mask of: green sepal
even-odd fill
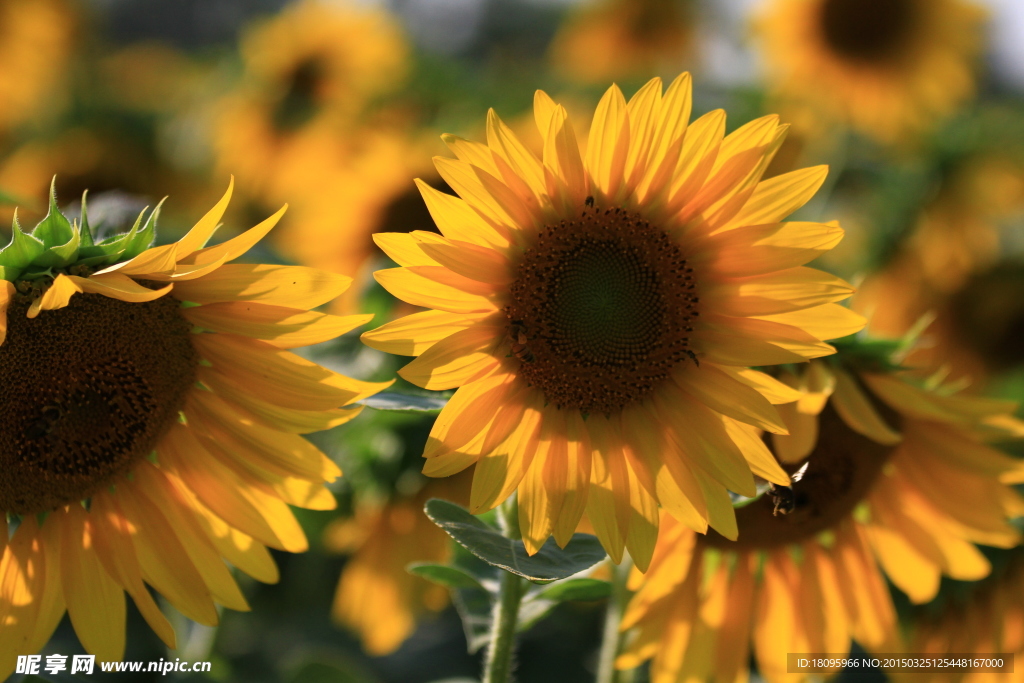
[[[166,197],[160,201],[147,218],[141,230],[128,242],[120,260],[124,261],[129,260],[137,256],[151,247],[155,241],[156,235],[156,226],[160,213],[162,205],[166,199]]]
[[[138,234],[143,218],[146,214],[146,208],[139,215],[129,232],[112,236],[90,247],[81,249],[79,256],[79,263],[86,265],[112,265],[122,260],[127,260],[122,258],[129,246]]]
[[[55,183],[56,178],[54,177],[50,190],[48,211],[45,217],[34,229],[32,234],[49,248],[66,245],[72,242],[76,236],[74,228],[57,206]]]
[[[63,268],[76,262],[78,255],[80,244],[80,233],[72,227],[73,231],[71,239],[66,244],[55,246],[51,246],[34,260],[32,266],[42,266],[48,268]]]
[[[87,199],[88,189],[83,192],[81,203],[81,212],[78,226],[80,234],[80,248],[88,248],[94,246],[95,243],[91,227],[88,220],[87,205]]]
[[[605,559],[606,554],[597,538],[588,534],[575,534],[563,550],[551,538],[532,556],[528,554],[522,541],[509,539],[459,505],[440,499],[430,499],[425,506],[426,515],[461,545],[486,563],[539,584],[548,583],[574,575],[586,570]]]
[[[17,213],[15,212],[12,228],[12,241],[0,251],[0,265],[3,269],[3,278],[10,281],[14,280],[41,254],[46,250],[45,244],[34,236],[24,232],[17,218]]]

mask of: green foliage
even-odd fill
[[[147,215],[143,210],[130,231],[96,243],[86,215],[86,199],[83,195],[81,220],[72,222],[58,209],[54,178],[51,185],[47,215],[27,234],[15,216],[12,227],[12,238],[10,243],[0,250],[0,278],[10,281],[51,276],[76,266],[99,267],[112,265],[136,257],[154,243],[160,206]]]
[[[401,412],[428,413],[435,414],[440,412],[449,399],[445,396],[435,395],[406,394],[392,391],[390,392],[382,392],[362,400],[361,404],[374,409]]]
[[[563,550],[559,548],[553,539],[549,539],[535,555],[529,556],[522,541],[507,538],[498,531],[456,504],[440,499],[430,499],[424,507],[429,518],[461,545],[478,557],[489,564],[522,577],[532,582],[541,584],[563,579],[588,569],[605,559],[606,555],[597,538],[588,534],[575,534]]]

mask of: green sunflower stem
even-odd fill
[[[511,670],[520,603],[526,590],[525,580],[514,574],[503,571],[501,573],[498,598],[493,607],[491,623],[491,635],[485,663],[483,683],[508,683],[511,679]],[[502,532],[508,538],[517,539],[521,538],[518,521],[517,496],[513,495],[498,508],[498,517]]]
[[[619,653],[622,638],[619,627],[630,597],[627,584],[632,566],[632,562],[628,554],[619,565],[612,565],[613,576],[612,585],[612,592],[608,600],[598,664],[596,683],[632,683],[634,679],[634,671],[621,671],[615,669],[615,661]]]

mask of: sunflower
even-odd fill
[[[692,46],[692,8],[687,0],[605,0],[598,3],[581,7],[570,15],[555,37],[551,47],[551,57],[556,67],[570,76],[587,82],[600,82],[658,71],[665,66],[676,67],[689,56]]]
[[[353,518],[336,520],[325,530],[324,543],[329,550],[352,553],[342,572],[332,609],[335,620],[358,633],[367,652],[375,656],[385,655],[397,649],[415,629],[417,617],[424,612],[438,612],[448,604],[448,592],[445,588],[407,572],[408,565],[415,562],[445,563],[450,555],[449,537],[425,515],[423,506],[429,498],[442,498],[463,504],[468,497],[468,477],[459,477],[430,481],[414,495],[397,497],[385,504],[360,503]]]
[[[359,310],[361,292],[370,280],[375,261],[382,256],[371,238],[375,231],[391,228],[404,231],[433,229],[433,224],[412,181],[419,172],[428,171],[418,161],[425,148],[421,141],[397,131],[377,131],[363,135],[360,147],[349,156],[345,166],[307,183],[303,190],[292,192],[294,219],[277,234],[277,248],[284,254],[298,263],[335,272],[350,273],[355,279],[355,285],[333,303],[332,310],[339,313],[350,313]]]
[[[406,73],[408,48],[398,26],[386,11],[321,0],[305,0],[291,5],[274,18],[251,27],[243,37],[241,50],[245,69],[242,86],[219,102],[214,142],[220,167],[239,170],[239,183],[256,197],[269,192],[273,202],[307,186],[306,178],[321,179],[345,162],[359,138],[337,134],[352,127],[364,114],[367,104],[397,87]]]
[[[69,56],[74,30],[73,12],[64,0],[0,0],[0,103],[0,134],[32,118],[51,111],[55,102],[52,96],[58,88]]]
[[[335,499],[322,485],[341,474],[336,466],[300,435],[351,420],[360,407],[342,407],[379,390],[383,385],[346,379],[285,350],[324,341],[367,321],[367,315],[342,318],[309,311],[343,292],[350,279],[302,267],[226,263],[245,253],[277,223],[284,209],[236,238],[205,248],[227,206],[232,187],[223,197],[178,243],[151,248],[157,211],[125,233],[94,244],[84,209],[80,222],[71,223],[57,210],[53,193],[47,217],[28,235],[15,223],[12,243],[0,253],[0,421],[0,509],[17,525],[0,562],[0,676],[12,672],[16,655],[38,650],[45,643],[66,610],[84,648],[102,660],[120,660],[125,646],[125,590],[154,631],[173,649],[175,633],[149,593],[147,583],[186,616],[205,625],[218,622],[216,603],[242,611],[248,607],[224,560],[260,581],[276,582],[278,572],[265,546],[296,552],[306,550],[307,542],[287,504],[314,509],[332,509]]]
[[[738,541],[710,533],[703,538],[669,519],[647,575],[632,577],[636,592],[622,621],[622,629],[636,628],[635,637],[617,663],[627,669],[652,658],[652,683],[697,679],[722,682],[746,679],[751,646],[761,673],[770,682],[787,676],[787,653],[809,652],[848,653],[852,638],[869,650],[896,651],[895,610],[882,572],[916,604],[934,599],[942,576],[974,581],[988,575],[991,565],[974,543],[1010,548],[1020,540],[1006,518],[1021,514],[1023,500],[1005,483],[1020,480],[1021,463],[986,444],[986,440],[1024,437],[1024,424],[1012,417],[1013,403],[957,394],[935,380],[919,382],[905,372],[865,362],[879,346],[853,345],[826,361],[814,361],[803,373],[781,375],[799,398],[781,407],[791,434],[772,437],[775,458],[793,477],[792,487],[772,487],[767,494],[738,509]]]
[[[980,50],[985,12],[968,0],[771,0],[757,24],[772,89],[781,100],[796,105],[813,127],[828,119],[844,122],[887,143],[907,133],[917,133],[951,112],[974,92],[973,62]]]
[[[1011,653],[1018,659],[1024,655],[1024,556],[1017,548],[1006,560],[1006,564],[987,579],[953,595],[936,609],[926,605],[911,621],[908,649],[914,652],[941,655],[949,653],[971,653],[987,659],[994,653]],[[1018,668],[1011,673],[995,675],[989,672],[964,672],[933,676],[931,680],[938,682],[980,683],[985,680],[1000,683],[1022,680],[1022,672]]]
[[[518,489],[521,526],[528,551],[535,553],[551,534],[564,547],[586,509],[602,542],[617,562],[626,546],[638,564],[645,567],[657,537],[659,503],[700,532],[710,525],[735,538],[735,521],[728,491],[754,495],[754,473],[784,485],[789,477],[750,439],[750,430],[786,431],[776,410],[755,388],[773,380],[745,366],[798,362],[835,351],[822,341],[859,330],[864,320],[835,303],[853,291],[843,280],[802,265],[838,243],[843,231],[833,225],[779,222],[813,195],[827,173],[823,166],[760,180],[786,130],[773,115],[749,123],[723,139],[725,114],[715,110],[690,124],[690,75],[682,74],[663,95],[661,79],[653,79],[628,102],[614,85],[598,104],[584,157],[563,107],[538,90],[534,114],[545,145],[540,159],[491,111],[488,116],[487,146],[446,135],[444,139],[459,159],[435,158],[436,169],[462,199],[419,185],[441,233],[376,234],[377,244],[403,267],[378,271],[375,278],[398,299],[431,309],[396,320],[362,336],[366,344],[387,352],[419,356],[399,372],[406,380],[430,390],[458,389],[436,420],[424,453],[427,476],[448,476],[477,462],[469,506],[474,513],[492,508]]]

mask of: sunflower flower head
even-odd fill
[[[410,563],[445,563],[450,557],[449,537],[426,516],[423,506],[429,498],[441,498],[461,503],[468,497],[469,478],[466,473],[453,478],[430,480],[414,495],[397,496],[386,502],[360,501],[352,518],[335,520],[324,532],[324,544],[329,550],[351,554],[342,571],[332,607],[332,615],[336,621],[358,633],[366,651],[376,656],[392,653],[413,633],[418,618],[425,613],[437,613],[449,603],[446,588],[408,572]]]
[[[771,85],[779,99],[792,105],[812,130],[839,120],[885,142],[894,142],[903,135],[920,133],[951,112],[974,92],[974,61],[980,50],[985,11],[969,0],[771,0],[757,23]]]
[[[408,47],[399,27],[386,11],[344,2],[305,0],[290,5],[277,16],[250,26],[243,37],[241,51],[245,69],[242,85],[220,101],[214,141],[220,167],[239,170],[239,183],[256,196],[268,192],[276,198],[307,190],[309,183],[320,182],[360,146],[358,136],[344,136],[365,116],[368,103],[394,90],[406,76]]]
[[[965,395],[936,376],[922,379],[887,360],[895,345],[888,342],[848,342],[827,360],[815,360],[803,372],[779,372],[780,383],[794,392],[790,396],[776,395],[789,435],[771,435],[772,456],[792,476],[790,487],[766,486],[763,495],[737,508],[738,540],[712,532],[702,538],[673,520],[660,540],[648,573],[632,579],[636,591],[621,626],[635,632],[618,665],[631,668],[652,659],[652,683],[698,678],[722,683],[744,678],[751,649],[766,680],[788,680],[786,652],[848,652],[853,639],[870,651],[897,651],[896,613],[884,575],[915,603],[926,603],[936,596],[942,576],[973,582],[988,575],[991,565],[975,544],[1012,548],[1021,539],[1008,520],[1021,514],[1023,500],[1007,484],[1021,480],[1021,464],[986,442],[1024,437],[1024,424],[1012,417],[1015,404]]]
[[[9,540],[5,523],[0,571],[0,676],[13,671],[16,656],[42,648],[66,610],[85,649],[105,661],[121,659],[125,643],[125,591],[131,596],[149,625],[172,648],[176,635],[144,584],[154,588],[183,614],[200,623],[217,623],[216,603],[235,609],[249,609],[224,560],[260,581],[275,582],[278,574],[266,546],[297,552],[307,549],[306,539],[287,506],[332,509],[335,499],[323,486],[341,471],[300,435],[349,421],[361,408],[347,406],[383,386],[341,377],[286,350],[328,340],[366,321],[365,315],[342,318],[309,311],[345,291],[349,278],[298,267],[227,263],[244,254],[276,224],[284,210],[236,237],[210,247],[204,246],[217,228],[231,195],[229,191],[179,242],[153,247],[158,209],[139,218],[128,232],[95,242],[83,202],[82,218],[71,223],[58,209],[52,191],[48,215],[29,233],[15,219],[12,242],[0,252],[0,415],[0,509],[16,528]]]
[[[527,548],[534,553],[551,535],[564,546],[586,510],[611,557],[618,560],[627,546],[640,567],[646,566],[657,536],[659,502],[690,527],[703,531],[710,525],[735,538],[735,519],[728,491],[754,495],[754,473],[783,485],[790,480],[751,435],[753,430],[786,431],[779,414],[757,388],[774,380],[748,366],[797,363],[834,352],[824,340],[859,330],[864,320],[836,303],[853,291],[843,280],[802,265],[836,245],[843,232],[833,224],[781,222],[812,196],[826,175],[824,166],[761,179],[786,132],[775,115],[756,120],[725,136],[725,112],[714,111],[690,123],[691,79],[683,73],[664,93],[660,79],[653,79],[628,102],[615,85],[601,98],[583,151],[565,109],[538,90],[534,115],[544,141],[541,156],[524,146],[492,110],[488,115],[487,145],[444,135],[457,159],[435,158],[436,168],[460,198],[419,186],[441,233],[378,234],[375,241],[402,267],[376,272],[376,279],[400,300],[431,309],[397,320],[362,336],[369,345],[391,353],[419,356],[399,373],[425,389],[458,389],[435,423],[424,453],[428,476],[447,476],[476,463],[469,507],[475,512],[492,508],[518,489],[521,526]]]

